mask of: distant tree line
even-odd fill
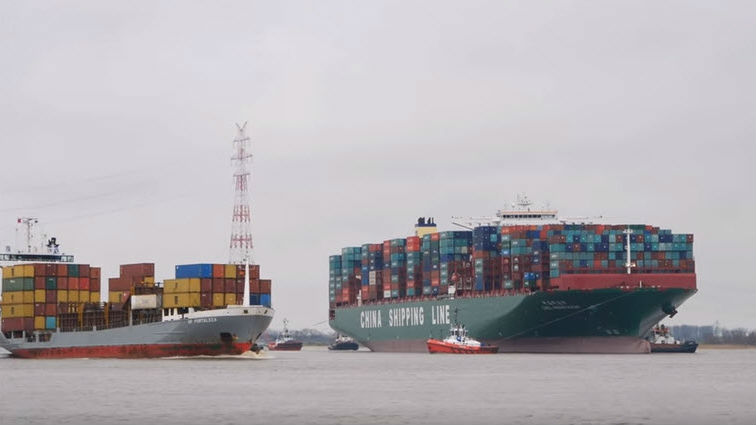
[[[675,338],[682,341],[687,340],[693,340],[703,344],[722,344],[745,345],[756,345],[756,330],[750,330],[743,328],[729,329],[716,326],[675,325],[669,327],[671,335]]]
[[[304,329],[300,330],[290,330],[289,335],[297,340],[301,341],[306,345],[328,345],[336,338],[336,334],[332,332],[324,332],[314,329]],[[260,338],[261,342],[271,342],[281,335],[281,331],[268,329]]]

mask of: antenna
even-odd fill
[[[247,122],[242,125],[236,124],[237,134],[233,142],[234,153],[231,158],[234,169],[234,176],[235,189],[230,248],[229,263],[234,264],[247,264],[252,262],[252,251],[251,216],[248,195],[248,182],[250,174],[249,167],[252,157],[250,146],[250,139],[245,133]]]

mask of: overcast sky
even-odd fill
[[[328,318],[328,256],[348,246],[410,235],[417,216],[435,216],[443,229],[451,229],[451,215],[489,215],[520,191],[558,208],[563,216],[607,216],[618,222],[647,223],[694,235],[699,291],[670,323],[756,327],[756,193],[756,2],[675,1],[443,2],[438,1],[198,2],[10,2],[0,2],[0,242],[13,244],[16,216],[38,216],[79,262],[102,266],[105,277],[116,277],[119,263],[154,261],[159,279],[172,278],[174,264],[227,261],[233,196],[231,152],[236,123],[248,120],[254,155],[252,189],[255,253],[264,277],[273,279],[274,328],[286,317],[294,328],[310,327]]]

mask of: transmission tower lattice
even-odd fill
[[[230,256],[229,263],[234,264],[243,264],[247,262],[252,263],[252,251],[251,216],[248,192],[250,171],[249,167],[252,157],[250,146],[250,139],[245,133],[247,122],[242,125],[236,124],[238,132],[233,142],[234,153],[231,158],[234,169],[234,177],[235,191],[230,244]]]

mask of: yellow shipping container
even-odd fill
[[[189,293],[189,283],[190,279],[186,278],[180,279],[166,279],[164,282],[164,294],[181,293]]]
[[[64,303],[68,302],[68,291],[66,290],[58,290],[57,293],[57,302],[60,303]]]
[[[11,304],[3,307],[3,317],[9,318],[13,318],[34,317],[34,304]]]
[[[90,302],[95,303],[97,303],[101,302],[100,297],[100,292],[90,292]]]
[[[163,294],[163,308],[196,307],[200,307],[200,297],[199,293],[173,293],[169,294]]]
[[[42,290],[38,289],[34,291],[34,302],[37,303],[45,303],[46,299],[45,290]]]
[[[224,304],[225,300],[224,295],[223,293],[216,293],[214,294],[213,295],[213,307],[222,307],[226,304]]]
[[[109,291],[109,295],[108,300],[109,303],[118,304],[122,303],[124,298],[123,297],[124,292],[120,291]]]
[[[45,328],[45,317],[43,316],[35,316],[34,319],[34,326],[35,330],[44,330]]]
[[[23,303],[33,304],[34,302],[34,292],[33,290],[29,290],[27,291],[23,291]]]
[[[68,293],[68,302],[74,303],[79,302],[79,291],[77,290],[69,290]]]
[[[189,281],[189,292],[194,293],[199,293],[200,291],[200,279],[198,278],[190,278]]]
[[[88,303],[90,299],[90,291],[86,290],[80,290],[79,292],[79,296],[78,301],[81,303]]]
[[[21,268],[21,272],[20,277],[34,277],[34,266],[32,265],[22,265]]]
[[[225,304],[228,305],[236,305],[236,294],[234,293],[226,293],[225,296]]]
[[[148,276],[143,278],[145,283],[154,284],[154,276]]]
[[[15,277],[15,266],[6,266],[8,267],[4,267],[0,270],[2,273],[2,278],[5,279],[11,278]]]
[[[228,264],[226,265],[225,266],[225,278],[229,278],[234,279],[237,277],[236,274],[236,265]]]
[[[23,291],[9,291],[7,292],[3,292],[3,297],[2,304],[4,305],[19,304],[23,303]]]

